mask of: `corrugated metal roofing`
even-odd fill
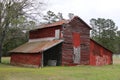
[[[53,23],[41,25],[40,28],[45,28],[49,27],[58,26],[68,22],[68,20],[60,20],[62,21],[58,21]]]
[[[37,29],[41,29],[51,27],[62,25],[69,22],[69,20],[63,20],[55,22],[48,24],[44,24],[39,26],[35,29],[31,30],[32,31]]]
[[[47,50],[52,47],[64,41],[62,40],[54,40],[50,41],[40,41],[32,42],[28,42],[8,52],[22,53],[37,53]]]
[[[91,27],[79,17],[78,16],[74,16],[74,18],[70,20],[63,20],[52,23],[48,24],[44,24],[39,26],[35,29],[34,30],[46,28],[51,27],[62,25],[66,23],[66,24],[72,22],[72,20],[76,19],[77,18],[81,21],[83,21],[81,22],[87,26],[87,27],[91,29]],[[31,31],[33,31],[32,29]]]

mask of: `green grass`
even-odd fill
[[[4,64],[0,64],[0,80],[120,80],[120,64],[109,65],[105,66],[77,66],[72,67],[66,66],[68,67],[64,66],[66,67],[61,66],[57,67],[52,67],[36,68],[28,68],[24,67],[12,66],[8,64],[9,62],[9,58],[2,58],[2,63],[6,63]]]

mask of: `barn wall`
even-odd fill
[[[11,58],[11,59],[10,63],[14,65],[28,66],[31,67],[39,67],[41,64],[41,54],[33,53],[25,53],[27,54],[19,53],[12,53]]]
[[[83,23],[78,19],[75,18],[71,21],[73,22],[71,22],[64,27],[63,31],[63,35],[64,41],[62,51],[63,52],[62,55],[62,64],[65,65],[72,65],[85,64],[89,64],[89,62],[90,58],[89,60],[90,53],[89,55],[90,42],[90,38],[89,34],[90,36],[89,30],[90,32],[90,28],[89,28]],[[73,52],[74,54],[73,46],[74,48],[73,41],[73,35],[74,31],[75,33],[79,33],[80,35],[80,40],[79,38],[80,42],[80,63],[77,64],[73,63],[73,55],[74,57]]]
[[[32,31],[28,32],[30,33],[29,38],[32,39],[42,38],[51,37],[55,37],[55,31],[56,29],[60,29],[61,31],[61,26],[54,26],[56,27],[51,27],[47,28],[39,29]]]
[[[90,44],[90,65],[95,65],[99,66],[103,65],[112,64],[112,52],[103,47],[92,40],[90,42],[91,46]]]
[[[72,32],[69,27],[69,25],[66,25],[64,30],[63,31],[63,35],[64,41],[62,45],[62,65],[66,65],[71,66],[69,65],[74,65],[73,62],[73,45],[72,40],[73,42],[72,37]]]

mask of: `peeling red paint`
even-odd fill
[[[37,53],[38,54],[34,54],[33,52],[33,54],[29,53],[31,54],[27,53],[29,54],[24,54],[24,55],[20,53],[15,54],[17,53],[12,53],[11,59],[10,63],[11,61],[11,64],[15,65],[26,66],[37,67],[41,66],[41,55]]]
[[[91,46],[90,44],[90,65],[94,65],[99,66],[105,65],[112,64],[112,52],[108,50],[94,41],[92,39],[90,42]]]

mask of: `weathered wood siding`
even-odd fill
[[[71,26],[67,24],[68,25],[64,25],[63,30],[63,38],[64,40],[62,50],[62,65],[73,65],[73,45],[72,41],[73,43],[72,37],[72,33]]]
[[[62,51],[62,65],[74,65],[85,64],[89,64],[89,63],[90,58],[89,60],[90,53],[89,55],[90,51],[89,53],[90,49],[89,51],[90,47],[90,35],[89,37],[90,33],[90,28],[87,27],[82,21],[77,18],[75,18],[68,24],[64,25],[65,27],[63,29],[63,37],[64,41]],[[74,52],[73,37],[73,33],[75,32],[80,34],[80,39],[77,40],[80,40],[80,46],[79,44],[80,48],[80,63],[75,64],[73,60]]]
[[[100,45],[94,41],[92,40],[90,40],[91,45],[90,46],[90,65],[102,66],[103,65],[112,64],[112,52],[105,48]]]
[[[26,54],[20,53],[12,53],[11,58],[11,62],[10,60],[11,64],[15,65],[26,66],[33,67],[37,67],[41,66],[41,58],[42,58],[41,54],[35,53],[24,53]]]
[[[33,30],[29,32],[29,38],[31,39],[44,38],[51,37],[55,37],[55,30],[60,29],[61,31],[61,26],[54,26],[56,27],[51,27],[40,29]]]

